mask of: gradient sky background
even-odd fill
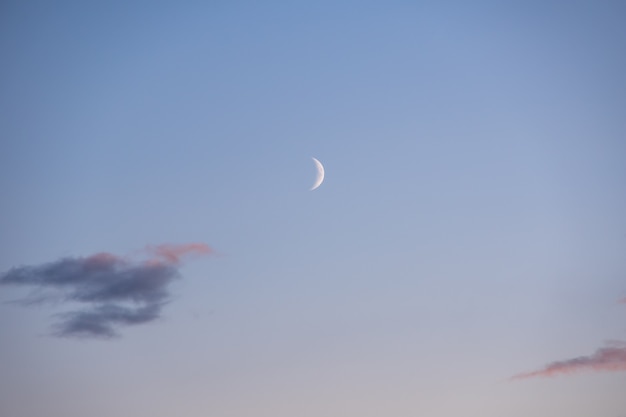
[[[173,297],[158,322],[121,328],[121,337],[105,341],[50,337],[55,315],[70,308],[62,302],[25,307],[8,302],[28,294],[25,288],[0,286],[0,415],[11,417],[206,417],[420,416],[439,417],[626,417],[626,372],[585,372],[510,381],[510,376],[541,369],[550,362],[591,355],[607,341],[626,340],[626,283],[626,4],[619,1],[385,2],[339,0],[307,2],[135,2],[3,1],[0,10],[0,271],[104,252],[127,256],[150,245],[205,242],[216,254],[184,263],[172,287]],[[314,180],[313,155],[326,166],[326,180],[318,190],[308,191]]]

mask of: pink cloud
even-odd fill
[[[112,254],[105,252],[101,252],[90,256],[86,258],[87,263],[88,262],[92,262],[98,264],[98,263],[102,263],[106,264],[107,263],[117,261],[118,257]]]
[[[583,371],[626,371],[626,342],[617,341],[608,342],[606,346],[597,350],[592,355],[580,357],[562,361],[553,362],[547,365],[542,369],[534,371],[518,374],[511,377],[510,380],[522,379],[536,377],[549,377],[562,374],[568,374]],[[617,301],[626,305],[626,297]]]
[[[626,371],[626,344],[620,342],[620,346],[611,346],[598,349],[594,354],[563,361],[554,362],[539,370],[515,375],[511,378],[512,380],[529,378],[534,377],[548,377],[563,374],[568,374],[581,371]]]
[[[160,263],[162,262],[172,264],[180,264],[181,258],[190,255],[194,255],[199,256],[212,254],[213,250],[207,245],[203,243],[191,243],[179,245],[166,244],[155,246],[148,246],[147,250],[155,257],[149,260],[150,263]]]

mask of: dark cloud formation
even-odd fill
[[[618,341],[615,341],[602,348],[597,349],[593,354],[587,356],[583,356],[566,360],[553,362],[538,370],[517,374],[510,378],[512,380],[523,379],[535,377],[546,377],[573,373],[581,371],[626,371],[626,342]],[[625,303],[626,299],[621,299],[619,303]]]
[[[207,245],[200,243],[193,243],[184,245],[164,245],[148,247],[145,252],[149,257],[142,261],[135,261],[106,253],[100,253],[88,257],[66,258],[53,262],[35,266],[25,266],[14,268],[0,276],[0,284],[28,286],[34,291],[28,299],[22,301],[24,305],[56,299],[82,304],[82,308],[75,311],[57,314],[59,321],[55,327],[54,335],[66,337],[100,337],[109,338],[117,335],[117,327],[123,325],[135,325],[153,321],[160,317],[161,309],[169,300],[168,285],[179,276],[179,267],[183,257],[193,255],[207,255],[213,252]]]

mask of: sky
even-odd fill
[[[7,0],[0,5],[0,413],[10,417],[210,416],[233,417],[393,416],[465,417],[626,417],[626,99],[626,5],[618,1],[360,1],[102,2]],[[313,157],[326,169],[324,182],[315,191],[316,169]]]

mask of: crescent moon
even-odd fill
[[[312,158],[317,170],[316,179],[314,184],[311,188],[310,191],[314,190],[319,187],[322,183],[324,179],[324,168],[322,164],[315,158]]]

